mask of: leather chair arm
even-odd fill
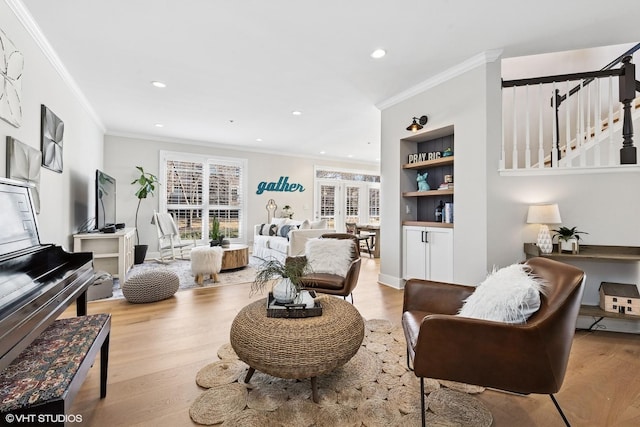
[[[441,378],[521,393],[554,393],[560,388],[563,378],[554,378],[551,372],[565,372],[562,366],[551,366],[552,358],[545,352],[546,346],[542,343],[537,326],[524,324],[518,325],[447,315],[429,315],[423,319],[415,348],[414,369],[417,376],[433,378]]]
[[[464,300],[474,292],[475,287],[455,284],[431,281],[419,279],[410,279],[405,283],[404,292],[403,311],[422,311],[432,313],[456,314],[462,306]]]
[[[344,283],[345,284],[344,289],[344,294],[347,295],[351,294],[351,293],[356,286],[358,281],[359,275],[360,270],[361,258],[356,258],[358,259],[353,260],[350,266],[346,277]]]

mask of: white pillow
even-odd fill
[[[328,273],[346,277],[352,261],[353,241],[350,239],[335,239],[329,238],[327,239],[310,239],[306,242],[305,249],[305,253],[311,269],[313,273]]]
[[[311,229],[311,226],[309,220],[305,219],[300,225],[299,229],[303,229],[301,230],[307,229]]]
[[[459,312],[459,316],[510,323],[525,323],[528,318],[540,308],[540,294],[543,289],[544,282],[540,279],[534,277],[529,274],[530,268],[524,264],[514,264],[496,271],[495,269],[476,289],[472,295],[467,298]]]
[[[319,221],[315,221],[310,223],[310,228],[313,229],[326,229],[327,227],[327,221],[325,220],[321,220]]]
[[[288,219],[289,218],[277,218],[273,217],[271,221],[271,224],[274,224],[278,226],[284,225]]]

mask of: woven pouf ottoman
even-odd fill
[[[210,276],[214,282],[218,282],[218,274],[222,267],[222,260],[224,252],[223,248],[219,246],[210,247],[208,246],[201,246],[192,248],[190,255],[191,261],[191,270],[195,277],[195,281],[200,285],[203,285],[204,276]]]
[[[122,291],[125,298],[132,303],[147,303],[154,302],[166,299],[175,294],[179,288],[179,276],[173,272],[167,270],[159,269],[159,270],[144,272],[130,278],[122,285]]]

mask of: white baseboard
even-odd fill
[[[378,278],[378,282],[381,284],[391,287],[395,289],[403,289],[404,287],[405,280],[401,278],[393,276],[381,274],[379,274]]]

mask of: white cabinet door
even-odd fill
[[[424,241],[425,233],[425,227],[405,226],[403,234],[403,278],[406,280],[412,278],[426,278],[426,257],[427,246]]]
[[[403,230],[403,279],[417,278],[438,281],[449,282],[453,281],[453,230],[448,228],[405,226]]]
[[[451,229],[429,228],[426,232],[426,238],[429,249],[427,278],[434,281],[453,282],[453,233]]]

